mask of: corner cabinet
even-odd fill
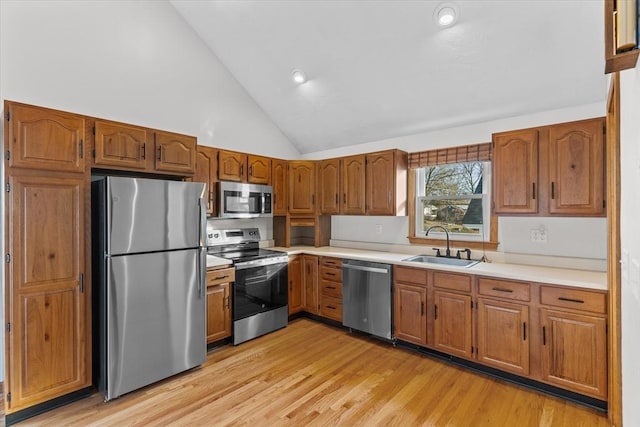
[[[5,271],[6,375],[4,386],[5,402],[5,413],[10,414],[86,388],[91,386],[91,325],[90,234],[90,177],[85,163],[86,119],[80,115],[5,101],[6,122],[5,145],[7,152],[4,169],[6,186],[5,209],[6,265]]]
[[[517,131],[493,134],[493,209],[496,214],[524,214],[546,216],[605,216],[605,167],[604,118],[592,119]]]
[[[316,165],[314,161],[291,161],[289,164],[289,214],[314,214],[316,209]]]

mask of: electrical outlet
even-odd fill
[[[381,234],[382,232],[382,226],[381,224],[377,224],[376,223],[375,228],[377,234]]]
[[[535,229],[531,229],[530,232],[530,236],[531,242],[538,243],[547,243],[547,233],[546,229],[542,228],[539,228]]]

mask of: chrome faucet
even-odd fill
[[[426,231],[425,236],[429,236],[428,235],[431,230],[435,228],[439,228],[443,230],[446,234],[446,243],[447,243],[445,256],[447,257],[451,257],[450,245],[449,234],[448,230],[443,226],[437,225],[429,227]],[[441,256],[439,249],[437,251],[437,255],[435,256]]]

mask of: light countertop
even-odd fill
[[[334,247],[319,247],[298,246],[289,248],[281,247],[270,247],[269,249],[283,251],[290,255],[305,253],[315,255],[354,259],[414,267],[465,273],[483,276],[577,287],[603,291],[607,291],[607,276],[605,272],[558,268],[517,264],[493,263],[479,263],[469,267],[463,267],[402,261],[413,255],[407,254]]]
[[[231,265],[232,263],[230,260],[219,257],[218,257],[211,255],[207,255],[206,266],[208,268],[212,268]]]

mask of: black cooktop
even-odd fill
[[[283,252],[259,248],[257,249],[249,249],[237,251],[224,252],[220,252],[215,249],[209,249],[208,254],[235,261],[233,262],[248,261],[258,259],[273,257],[287,255]]]

